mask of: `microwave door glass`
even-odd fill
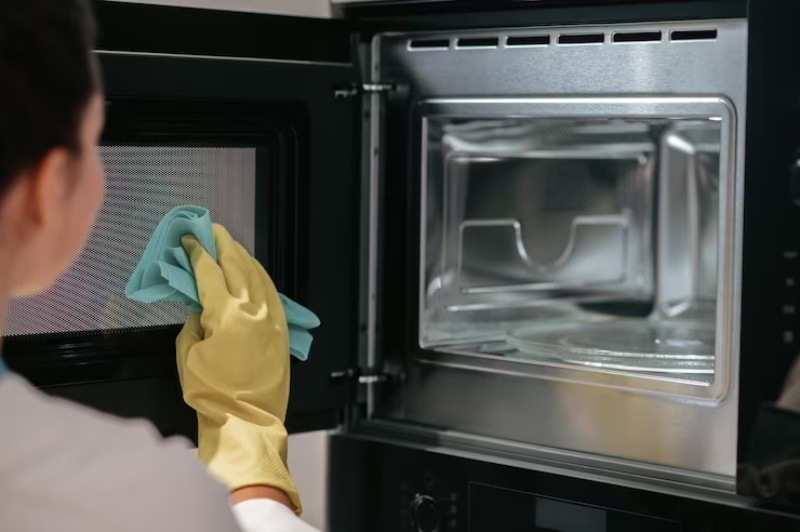
[[[721,123],[710,119],[600,119],[512,117],[492,119],[433,115],[425,118],[423,181],[425,203],[422,238],[422,291],[420,299],[420,347],[452,353],[502,356],[531,362],[564,364],[590,370],[624,372],[708,384],[714,379]]]
[[[182,304],[165,302],[147,305],[127,299],[124,294],[124,288],[157,224],[170,209],[181,204],[196,204],[209,208],[213,220],[223,224],[252,253],[255,242],[256,147],[207,147],[128,145],[105,145],[101,149],[106,179],[105,199],[86,247],[65,274],[48,290],[42,294],[13,301],[6,318],[5,335],[10,336],[45,334],[66,334],[90,331],[117,331],[180,324],[185,321],[186,309]]]

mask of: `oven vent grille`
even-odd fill
[[[561,34],[558,37],[558,44],[565,45],[596,44],[601,44],[605,42],[605,34],[601,32],[596,33],[591,33],[575,34],[571,33]]]
[[[407,50],[414,52],[428,51],[469,50],[489,50],[502,48],[511,49],[548,47],[552,45],[565,46],[678,42],[714,41],[718,36],[718,30],[714,28],[679,29],[670,31],[658,29],[638,29],[577,32],[570,30],[551,32],[538,32],[529,34],[460,36],[446,37],[424,37],[408,39]]]
[[[540,46],[546,46],[551,43],[551,39],[550,35],[525,35],[521,36],[508,36],[505,43],[506,47],[517,47]]]
[[[715,29],[709,29],[707,30],[695,30],[673,31],[670,37],[672,41],[703,41],[716,40],[718,31]]]
[[[468,38],[458,38],[456,46],[457,49],[479,48],[497,48],[499,44],[499,37],[472,37]]]
[[[651,42],[662,42],[662,31],[648,31],[646,32],[618,32],[613,34],[612,42],[617,43]]]
[[[446,38],[441,39],[413,39],[409,40],[409,49],[414,50],[447,50],[450,46],[450,40]]]

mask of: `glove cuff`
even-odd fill
[[[288,435],[284,426],[277,418],[271,416],[272,423],[266,424],[257,424],[229,416],[223,426],[209,424],[209,420],[204,416],[198,416],[198,455],[213,476],[232,491],[245,487],[262,485],[273,487],[286,493],[292,504],[297,515],[302,514],[302,507],[298,491],[289,472],[286,459]]]

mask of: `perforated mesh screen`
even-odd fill
[[[146,305],[128,300],[124,295],[124,288],[155,227],[166,212],[179,204],[197,204],[209,208],[213,220],[223,224],[251,253],[254,247],[256,148],[106,146],[101,149],[106,175],[106,199],[86,247],[73,265],[46,293],[12,302],[5,324],[5,334],[9,336],[48,333],[64,333],[93,330],[124,329],[182,323],[186,314],[185,307],[175,303]]]

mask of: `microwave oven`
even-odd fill
[[[193,414],[183,405],[174,368],[174,338],[183,313],[167,305],[146,311],[118,297],[126,276],[159,216],[176,203],[203,203],[266,265],[280,290],[317,312],[322,321],[309,362],[294,364],[288,424],[291,431],[339,427],[331,451],[331,530],[463,531],[505,530],[779,530],[797,527],[798,405],[794,406],[792,368],[799,353],[800,239],[800,141],[796,131],[800,77],[788,61],[800,48],[790,27],[800,8],[770,0],[597,2],[545,0],[536,2],[336,2],[342,18],[322,20],[97,2],[101,26],[100,58],[106,84],[109,120],[103,140],[109,195],[86,252],[51,293],[13,304],[5,349],[9,365],[50,391],[123,415],[149,417],[163,433],[195,434]]]

